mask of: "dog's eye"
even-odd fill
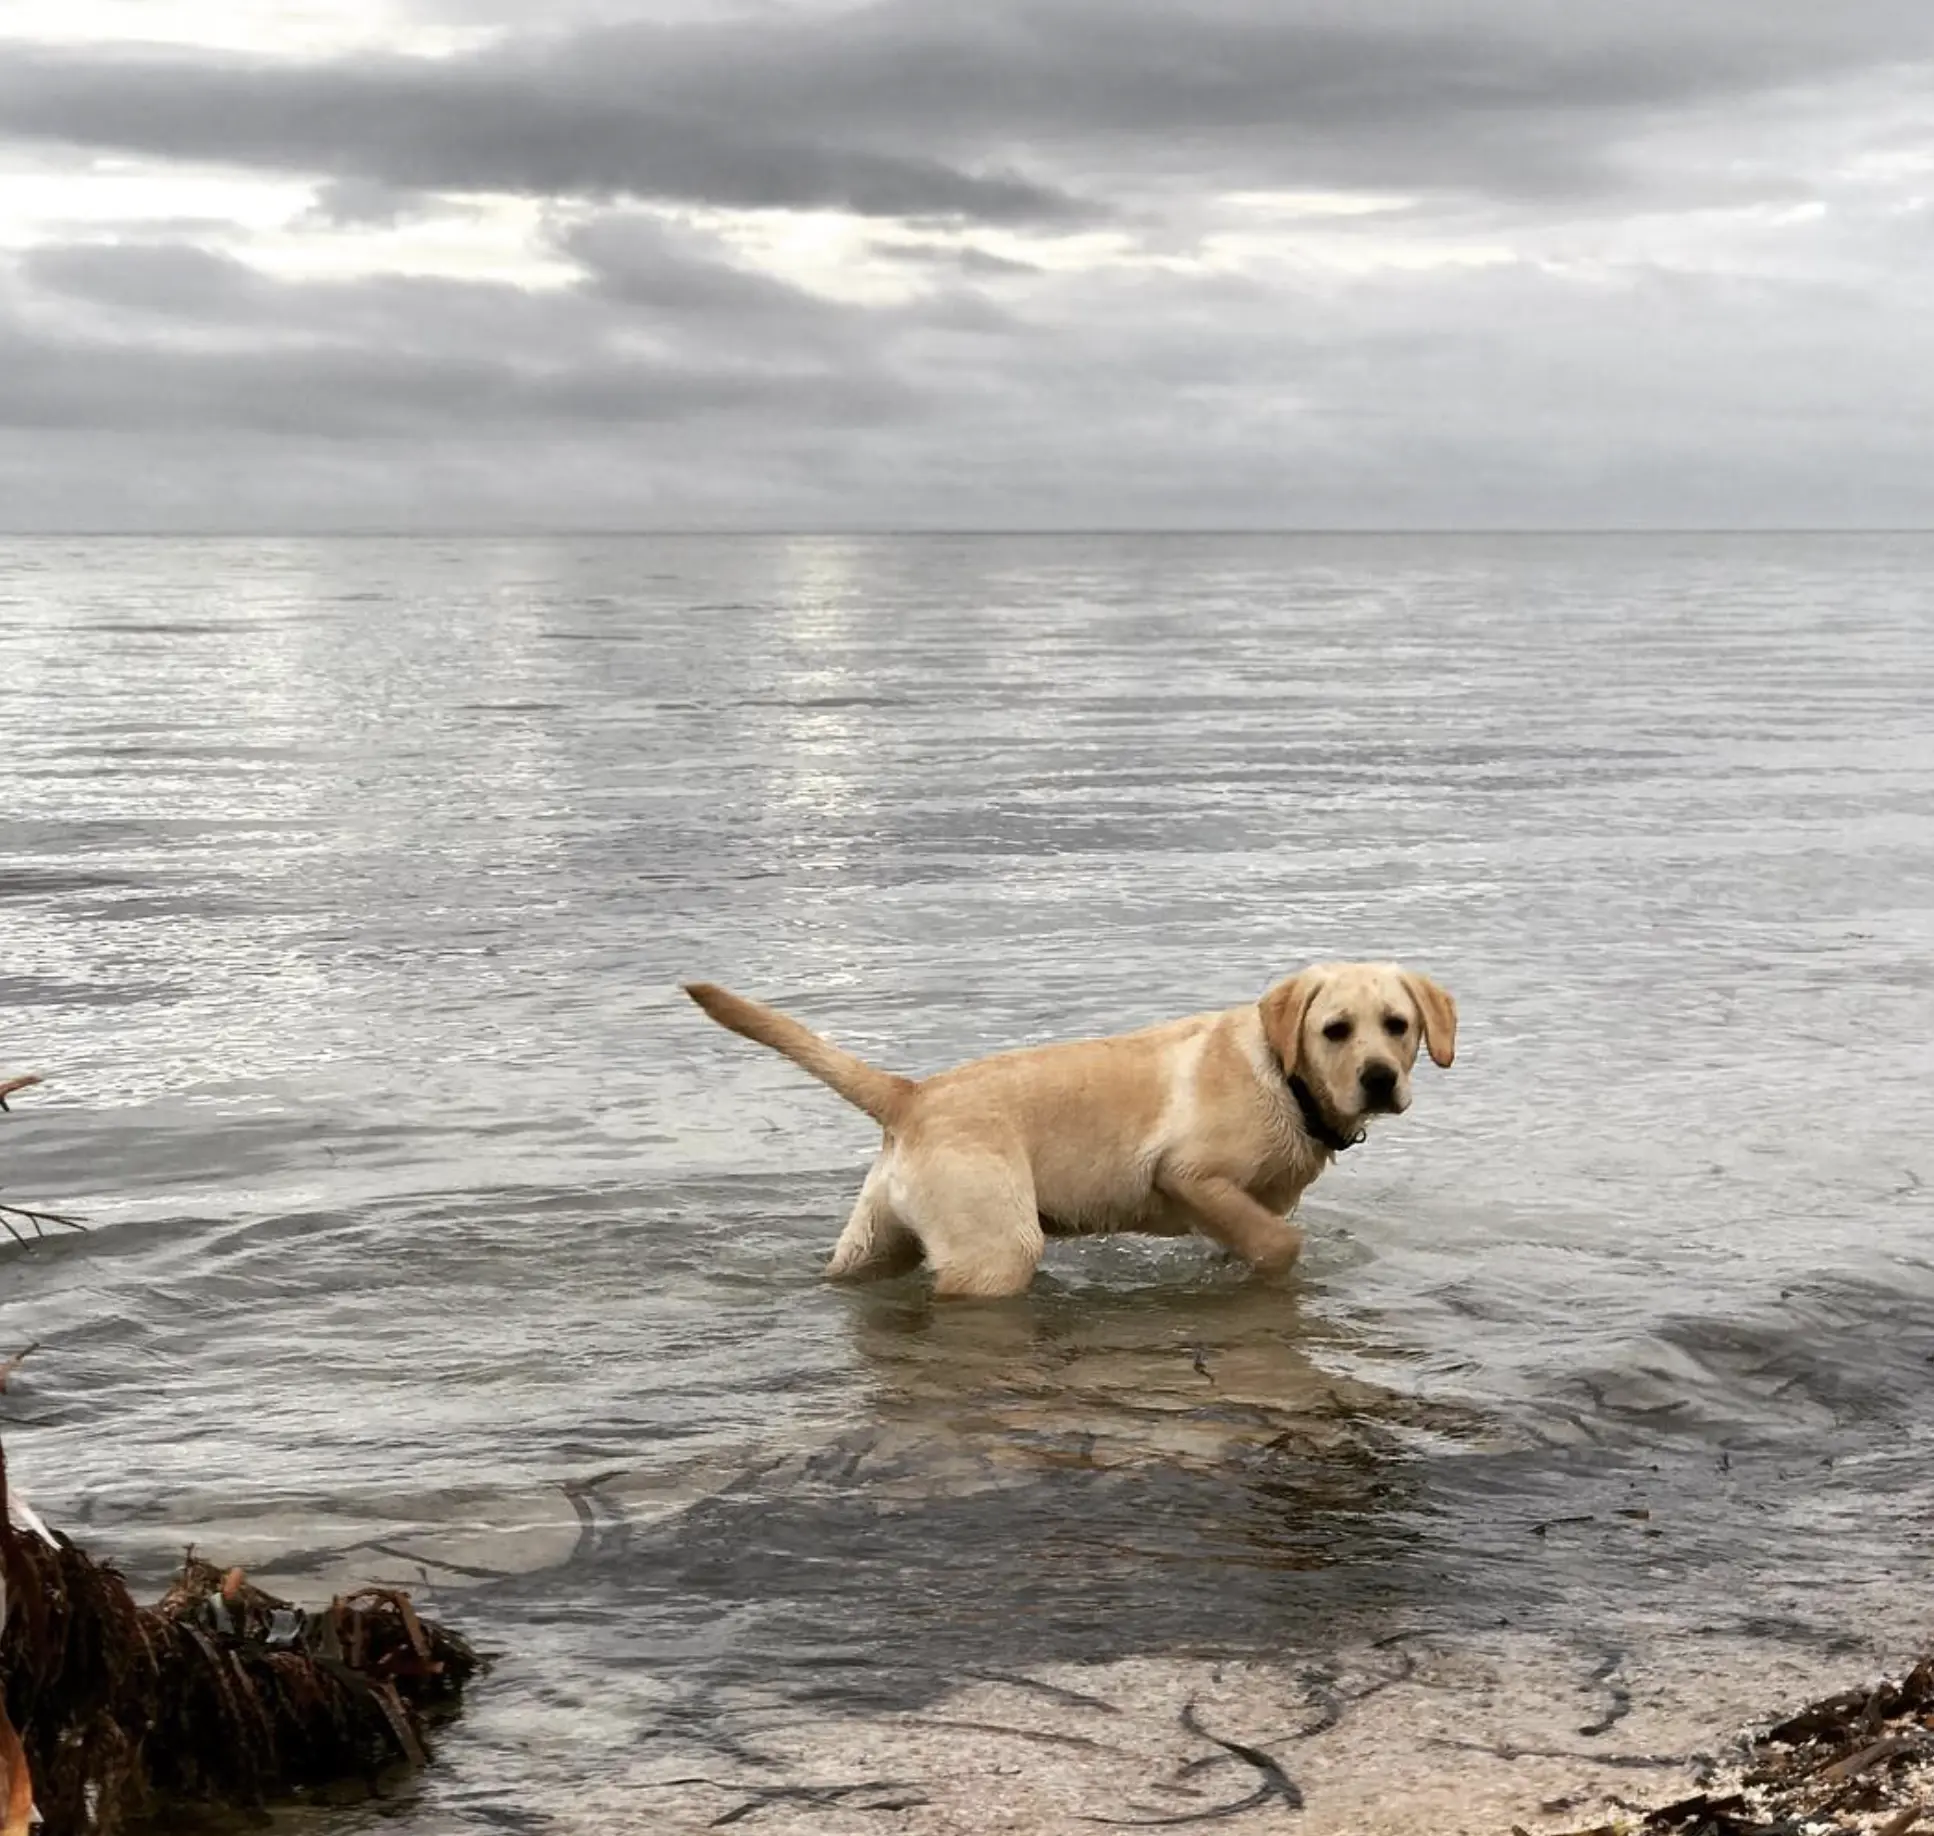
[[[1327,1023],[1322,1029],[1323,1037],[1334,1042],[1343,1042],[1349,1038],[1352,1030],[1351,1022],[1347,1019],[1339,1018]]]
[[[1404,1017],[1396,1015],[1388,1015],[1384,1021],[1385,1031],[1392,1037],[1402,1037],[1408,1031],[1408,1022]]]

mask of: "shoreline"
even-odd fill
[[[364,1586],[407,1586],[466,1635],[509,1660],[471,1698],[399,1825],[415,1836],[475,1828],[444,1803],[526,1805],[568,1791],[575,1830],[632,1830],[642,1805],[657,1829],[700,1831],[733,1814],[777,1835],[892,1829],[910,1836],[1047,1835],[1086,1827],[1195,1824],[1329,1836],[1554,1836],[1642,1830],[1657,1807],[1725,1796],[1748,1734],[1825,1697],[1906,1670],[1921,1651],[1901,1636],[1928,1623],[1894,1588],[1837,1590],[1830,1618],[1807,1599],[1760,1596],[1761,1613],[1702,1603],[1681,1584],[1607,1598],[1499,1594],[1483,1614],[1449,1574],[1415,1574],[1408,1604],[1367,1547],[1345,1597],[1310,1593],[1293,1654],[1257,1655],[1281,1586],[1252,1565],[1208,1583],[1191,1569],[1146,1568],[1135,1601],[1183,1588],[1182,1597],[1143,1624],[1072,1623],[1087,1602],[1098,1616],[1132,1609],[1098,1577],[1051,1603],[988,1570],[922,1631],[919,1567],[970,1547],[992,1562],[994,1541],[1053,1506],[1063,1524],[1113,1498],[1115,1534],[1172,1495],[1071,1490],[1049,1460],[1050,1491],[1028,1502],[1045,1456],[955,1473],[945,1459],[957,1439],[923,1418],[907,1436],[865,1433],[445,1499],[437,1521],[368,1521],[332,1547],[302,1546],[319,1524],[284,1509],[205,1522],[174,1512],[76,1528],[143,1574],[190,1534],[301,1602]],[[685,1590],[693,1607],[753,1614],[721,1654],[671,1641],[610,1652],[584,1614],[634,1615],[628,1588]],[[1591,1505],[1604,1537],[1566,1547],[1568,1563],[1670,1562],[1674,1531],[1630,1504],[1621,1483]],[[812,1575],[836,1549],[870,1563],[890,1553],[899,1581],[862,1628],[814,1602]],[[1118,1473],[1166,1475],[1191,1451],[1218,1471],[1227,1453],[1170,1435]],[[1514,1491],[1512,1526],[1528,1561],[1553,1562],[1557,1540]],[[714,1574],[722,1545],[762,1547],[776,1534],[787,1564]],[[1310,1418],[1329,1465],[1355,1446],[1332,1420]],[[787,1602],[805,1605],[814,1635],[778,1633]],[[560,1612],[584,1631],[562,1644],[549,1632]]]
[[[1775,1765],[1776,1776],[1752,1782],[1769,1757],[1749,1744],[1761,1730],[1824,1707],[1802,1664],[1769,1667],[1764,1649],[1705,1641],[1667,1661],[1629,1661],[1615,1669],[1510,1643],[1489,1651],[1389,1647],[1356,1653],[1325,1676],[1258,1665],[1145,1661],[980,1684],[927,1713],[854,1724],[815,1723],[777,1766],[674,1768],[647,1794],[656,1828],[701,1830],[756,1806],[761,1827],[781,1833],[878,1828],[885,1809],[899,1813],[889,1827],[923,1836],[1042,1836],[1091,1826],[1292,1829],[1308,1836],[1610,1836],[1642,1832],[1771,1836],[1789,1809],[1871,1794],[1871,1811],[1808,1827],[1905,1835],[1917,1822],[1897,1820],[1929,1781],[1926,1760],[1882,1754],[1842,1781],[1808,1769],[1861,1759],[1860,1709],[1875,1696],[1871,1665],[1846,1670],[1870,1679],[1825,1701],[1845,1705],[1844,1731]],[[1913,1697],[1934,1701],[1925,1669]]]

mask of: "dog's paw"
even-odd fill
[[[1299,1262],[1304,1244],[1303,1232],[1295,1230],[1286,1235],[1284,1240],[1252,1258],[1251,1265],[1257,1275],[1266,1279],[1282,1278],[1293,1272]]]

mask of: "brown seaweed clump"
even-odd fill
[[[253,1807],[276,1795],[346,1780],[370,1783],[391,1767],[425,1763],[424,1728],[454,1711],[480,1659],[462,1637],[417,1615],[406,1593],[372,1588],[308,1613],[189,1553],[178,1580],[155,1607],[137,1607],[119,1574],[21,1511],[30,1528],[16,1528],[6,1495],[4,1448],[0,1450],[0,1836],[22,1836],[36,1806],[45,1836],[105,1836],[134,1817],[183,1802]]]
[[[1646,1813],[1634,1827],[1648,1836],[1822,1836],[1830,1831],[1879,1836],[1906,1836],[1909,1831],[1934,1830],[1934,1658],[1926,1658],[1900,1680],[1830,1695],[1776,1724],[1748,1742],[1747,1756],[1728,1782]],[[1571,1836],[1612,1836],[1621,1826],[1608,1825]]]

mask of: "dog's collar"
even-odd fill
[[[1366,1138],[1367,1131],[1362,1128],[1347,1136],[1335,1129],[1324,1114],[1317,1099],[1305,1081],[1298,1075],[1290,1073],[1272,1043],[1270,1048],[1271,1058],[1297,1105],[1305,1132],[1320,1145],[1333,1154],[1339,1154],[1360,1143]]]

